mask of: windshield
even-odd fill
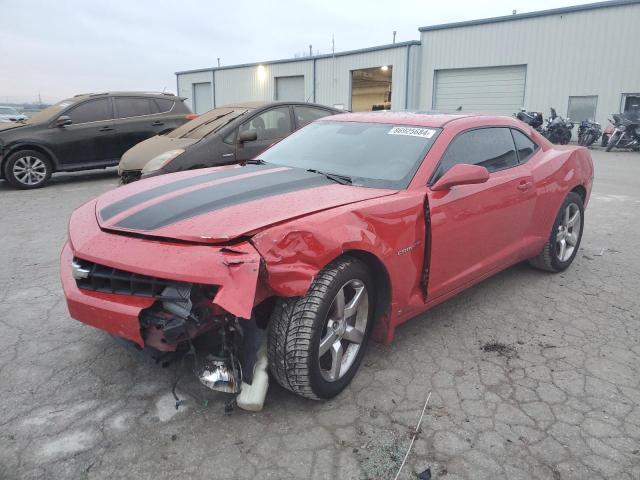
[[[50,121],[54,118],[63,110],[75,103],[75,99],[65,99],[33,115],[25,122],[29,124],[36,123],[42,123]]]
[[[315,170],[320,172],[349,177],[355,185],[372,187],[400,189],[407,187],[423,159],[439,133],[440,129],[373,123],[339,122],[322,121],[307,126],[278,143],[259,156],[264,162],[287,166]]]
[[[167,136],[173,138],[188,138],[198,140],[218,131],[226,125],[240,116],[250,111],[248,108],[218,108],[208,112],[168,133]]]
[[[17,115],[19,114],[17,110],[15,108],[11,107],[0,107],[0,115]]]

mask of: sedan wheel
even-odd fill
[[[360,280],[349,280],[338,292],[333,300],[319,346],[319,353],[320,373],[327,382],[334,382],[343,377],[353,364],[363,341],[368,322],[368,307],[369,303],[366,287]]]
[[[562,262],[566,262],[572,257],[577,245],[582,223],[580,208],[574,203],[570,203],[564,210],[561,222],[558,226],[558,230],[556,234],[556,246],[555,251],[558,259]]]
[[[367,265],[355,258],[345,256],[330,264],[316,276],[307,293],[304,297],[279,299],[270,318],[268,341],[268,353],[271,372],[280,385],[302,396],[313,399],[332,398],[347,386],[357,371],[363,355],[374,318],[375,285]]]
[[[582,197],[574,192],[570,192],[565,199],[560,208],[550,235],[542,250],[536,257],[529,259],[529,263],[536,268],[553,272],[563,271],[571,265],[578,251],[584,227],[584,210]]]
[[[40,152],[26,150],[17,152],[10,156],[5,165],[5,177],[12,186],[22,189],[29,189],[41,187],[47,183],[51,176],[51,165],[48,159]]]

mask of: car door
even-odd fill
[[[258,113],[239,126],[238,133],[235,138],[238,139],[241,133],[245,131],[251,131],[257,134],[256,140],[252,141],[242,142],[236,139],[236,161],[244,161],[253,158],[261,153],[274,143],[289,135],[293,130],[293,124],[289,106],[280,106]]]
[[[129,149],[138,143],[158,134],[171,126],[166,125],[165,119],[159,114],[160,110],[153,98],[125,96],[114,96],[115,110],[115,127],[118,133],[117,138],[116,154],[118,159]]]
[[[72,123],[63,127],[56,127],[54,121],[51,127],[53,133],[52,142],[54,152],[62,165],[66,166],[109,163],[113,158],[113,144],[115,140],[115,131],[113,120],[111,100],[107,97],[102,97],[85,101],[62,113],[63,116],[68,116]]]
[[[529,164],[519,162],[510,128],[492,127],[468,130],[457,135],[451,142],[442,157],[429,183],[431,185],[455,164],[461,163],[485,166],[490,173],[487,183],[468,185],[460,185],[445,191],[427,190],[431,226],[428,286],[428,298],[432,299],[459,289],[514,262],[526,242],[535,204],[535,190]]]

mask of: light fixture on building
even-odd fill
[[[389,66],[385,65],[381,67],[381,70],[386,72],[387,70],[388,72],[388,67]]]
[[[259,65],[257,68],[257,77],[259,81],[263,82],[266,78],[267,73],[265,68],[263,65]]]

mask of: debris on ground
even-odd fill
[[[481,346],[481,350],[485,352],[495,352],[501,355],[506,357],[510,357],[515,354],[515,348],[500,342],[494,341],[490,341],[492,342],[487,342]]]
[[[427,469],[417,475],[418,480],[431,480],[432,478],[431,474],[431,470],[432,469],[428,468]]]

